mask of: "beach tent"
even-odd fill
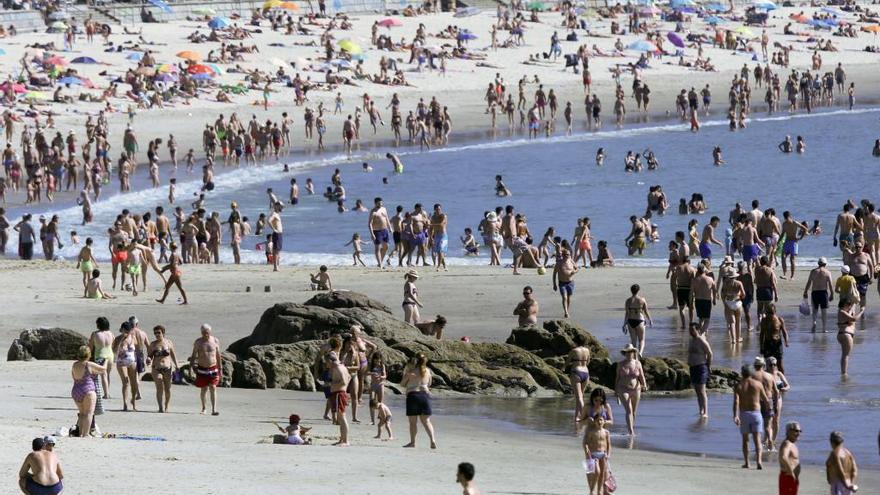
[[[99,62],[98,61],[90,57],[78,57],[72,60],[71,59],[71,63],[78,64],[96,64]]]
[[[628,50],[648,52],[654,52],[659,49],[652,43],[645,40],[639,40],[632,43],[626,47]]]
[[[147,0],[150,4],[166,13],[171,13],[172,11],[171,7],[163,0]]]
[[[398,19],[394,18],[386,18],[378,21],[378,25],[386,28],[397,27],[403,26],[403,22]]]

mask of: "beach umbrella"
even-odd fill
[[[199,8],[195,8],[192,12],[199,15],[212,16],[216,14],[216,12],[214,9],[207,7],[200,7]]]
[[[226,71],[221,67],[217,64],[213,63],[206,63],[208,64],[204,64],[211,68],[214,72],[215,75],[222,75],[226,73]]]
[[[632,43],[625,48],[635,51],[654,52],[658,50],[656,46],[652,43],[645,40],[639,40]]]
[[[155,7],[158,8],[164,12],[169,13],[173,12],[172,11],[171,7],[163,0],[148,0],[149,3]]]
[[[22,84],[16,83],[12,83],[9,81],[7,81],[0,85],[0,91],[5,92],[8,88],[11,83],[12,85],[12,89],[14,93],[19,94],[26,93],[27,91],[26,87]]]
[[[48,65],[59,66],[67,65],[68,63],[65,59],[59,56],[54,56],[49,58],[44,61],[44,64]]]
[[[809,19],[808,17],[802,14],[791,14],[790,19],[794,20],[800,23],[806,23],[810,20]]]
[[[717,16],[709,16],[705,18],[705,22],[708,24],[712,25],[716,25],[720,23],[726,22],[724,19]]]
[[[299,10],[299,5],[293,2],[287,1],[286,2],[282,2],[278,7],[279,8],[292,11],[296,11]]]
[[[68,19],[69,15],[65,12],[59,11],[57,11],[52,13],[47,17],[51,20],[61,20]]]
[[[162,73],[175,73],[179,71],[175,65],[167,64],[161,64],[156,70],[157,72]]]
[[[880,33],[880,25],[873,25],[869,26],[863,26],[861,29],[866,32],[871,32],[875,34],[876,35],[879,31]]]
[[[697,4],[692,0],[671,0],[670,2],[670,6],[674,8],[695,6]]]
[[[481,12],[479,8],[475,7],[463,7],[457,9],[454,17],[460,18],[463,17],[468,17],[472,16],[477,15]]]
[[[349,61],[342,59],[335,59],[330,62],[331,65],[341,68],[351,69],[351,64]]]
[[[675,46],[681,48],[685,48],[685,44],[681,37],[679,37],[676,33],[672,32],[668,32],[667,35],[668,40]]]
[[[213,74],[195,74],[191,75],[191,78],[195,80],[203,80],[201,81],[207,80],[211,80],[213,76]]]
[[[279,6],[283,3],[281,0],[267,0],[263,5],[263,9],[271,9],[275,8]]]
[[[98,61],[90,57],[78,57],[72,60],[71,59],[71,63],[78,64],[96,64],[99,62]]]
[[[394,18],[386,18],[378,21],[378,25],[386,28],[397,27],[403,26],[403,22],[398,19]]]
[[[338,45],[340,49],[345,51],[351,54],[355,54],[362,53],[362,49],[360,45],[349,39],[344,39],[339,41]]]
[[[749,28],[745,26],[741,26],[734,31],[745,36],[751,37],[755,35],[754,34]]]
[[[144,54],[141,52],[130,52],[126,57],[127,60],[135,61],[139,61],[143,58]]]
[[[531,1],[533,2],[529,2],[526,6],[527,10],[533,10],[542,11],[546,8],[544,3],[537,1]]]
[[[51,29],[58,30],[66,30],[67,28],[67,24],[62,21],[55,21],[49,25],[50,30]]]
[[[176,80],[176,76],[171,74],[159,74],[155,76],[155,80],[157,81],[164,82],[171,82]]]
[[[767,11],[774,10],[778,8],[776,4],[768,0],[758,0],[750,4],[758,9],[767,10]]]
[[[79,77],[68,76],[58,79],[57,82],[59,84],[82,85],[84,85],[84,83]]]
[[[704,6],[704,7],[707,11],[718,12],[725,12],[727,11],[729,7],[725,5],[717,3],[713,3],[709,4]]]
[[[0,48],[0,55],[5,55],[6,53],[6,51],[4,49]]]
[[[473,40],[477,39],[477,35],[471,32],[462,30],[458,35],[457,38],[460,41],[466,41]]]
[[[200,64],[193,64],[187,68],[187,72],[192,75],[203,74],[214,75],[215,73],[214,69],[206,65]]]
[[[208,22],[208,26],[214,29],[220,29],[228,27],[232,24],[232,20],[226,17],[214,17]]]
[[[203,57],[197,52],[189,50],[183,50],[185,51],[177,52],[176,56],[183,59],[191,61],[200,61]]]

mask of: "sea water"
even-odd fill
[[[420,201],[429,213],[434,203],[441,203],[449,218],[450,264],[488,263],[486,249],[479,258],[465,257],[458,239],[467,226],[475,230],[485,211],[510,204],[524,215],[537,244],[547,227],[554,226],[558,235],[571,239],[578,217],[590,217],[594,242],[605,239],[620,265],[665,266],[666,245],[677,230],[685,230],[690,216],[678,215],[678,200],[701,192],[710,209],[697,217],[702,228],[714,214],[723,220],[716,237],[723,240],[729,210],[739,201],[748,210],[753,199],[760,199],[762,209],[774,207],[780,219],[785,209],[802,222],[821,221],[826,235],[803,240],[799,246],[803,263],[822,255],[836,256],[830,237],[836,215],[846,199],[874,198],[873,186],[880,175],[880,160],[871,156],[880,108],[867,108],[854,111],[841,110],[810,114],[755,115],[744,131],[729,132],[726,121],[709,119],[698,134],[678,122],[634,126],[618,130],[607,124],[598,132],[530,140],[517,136],[485,141],[456,143],[426,152],[404,147],[400,153],[406,171],[396,176],[383,148],[355,153],[354,157],[293,155],[284,160],[291,170],[285,174],[282,163],[228,170],[218,164],[216,188],[207,195],[206,209],[226,218],[233,200],[253,225],[260,213],[268,213],[267,188],[273,188],[279,199],[287,199],[291,178],[296,178],[302,194],[299,206],[286,205],[282,215],[285,227],[285,265],[349,264],[351,248],[343,246],[356,231],[369,241],[367,213],[337,213],[336,204],[321,197],[336,167],[340,169],[350,209],[358,198],[370,209],[374,197],[382,197],[391,215],[398,204],[409,210]],[[106,230],[123,207],[140,214],[163,204],[168,214],[167,185],[152,190],[140,168],[135,191],[118,195],[116,178],[102,190],[106,196],[93,205],[94,223],[81,227],[81,211],[75,206],[57,209],[50,205],[11,209],[10,220],[25,211],[60,214],[62,231],[76,229],[81,237],[92,236],[99,247],[105,245]],[[624,240],[630,229],[629,215],[643,215],[649,186],[661,184],[671,205],[666,215],[652,217],[661,235],[660,242],[649,245],[643,257],[627,257]],[[200,174],[162,167],[163,184],[171,175],[178,178],[177,201],[187,212],[201,185]],[[649,147],[661,161],[658,170],[625,174],[622,162],[627,151],[642,152]],[[805,137],[806,154],[783,154],[776,148],[785,135]],[[242,242],[244,262],[263,263],[266,258],[254,247],[265,239],[251,236]],[[494,195],[494,175],[501,175],[513,195],[503,199]],[[714,167],[711,154],[713,146],[721,146],[726,164]],[[595,166],[595,153],[602,146],[606,156],[604,167]],[[316,195],[305,195],[306,177],[314,180]],[[227,232],[221,258],[231,261]],[[67,245],[60,255],[74,257],[76,248]],[[98,260],[110,257],[105,249],[97,249]],[[375,170],[364,174],[361,163],[368,162]]]

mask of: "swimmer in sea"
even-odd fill
[[[513,195],[504,183],[501,175],[496,175],[495,178],[496,182],[495,189],[496,196],[501,197],[507,197]]]
[[[596,157],[596,166],[600,166],[599,167],[603,166],[605,157],[604,148],[600,148],[597,150]]]
[[[712,153],[714,165],[719,166],[727,163],[723,160],[721,148],[718,146],[714,147],[714,148]]]

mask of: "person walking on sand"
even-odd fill
[[[572,260],[570,251],[562,248],[560,258],[554,267],[552,279],[553,287],[554,291],[559,291],[562,301],[562,305],[564,314],[564,318],[568,318],[570,314],[570,308],[571,298],[575,287],[573,279],[574,274],[580,270]]]
[[[706,337],[706,333],[698,322],[691,322],[689,326],[690,339],[688,347],[688,363],[691,383],[695,391],[697,397],[699,414],[702,419],[708,418],[708,396],[706,388],[710,375],[710,368],[713,355],[709,341]]]
[[[779,459],[780,471],[778,479],[778,491],[779,495],[797,495],[799,487],[799,479],[801,468],[799,460],[799,452],[796,443],[799,438],[802,431],[798,422],[791,422],[786,425],[786,437],[780,447],[779,454]]]
[[[200,388],[201,414],[206,414],[206,396],[209,392],[213,417],[219,415],[217,408],[217,388],[221,382],[222,376],[222,361],[219,340],[212,335],[212,328],[209,324],[205,323],[200,327],[201,337],[195,340],[189,362],[195,374],[195,386]]]
[[[830,434],[830,444],[832,449],[826,461],[826,478],[829,485],[831,495],[852,495],[858,491],[858,486],[856,482],[858,474],[858,468],[853,454],[843,446],[844,440],[842,433],[838,431],[835,431]]]
[[[618,363],[615,382],[615,391],[623,404],[626,414],[626,422],[629,435],[634,435],[635,422],[641,394],[648,390],[644,371],[637,355],[637,350],[632,344],[628,344],[620,351],[624,358]]]
[[[182,301],[180,304],[185,305],[189,303],[181,281],[182,271],[180,267],[182,261],[177,251],[177,245],[173,241],[170,245],[169,263],[162,268],[160,273],[167,271],[170,273],[167,279],[162,297],[156,301],[163,305],[172,286],[176,285],[182,296]]]
[[[624,327],[628,331],[632,345],[638,349],[638,354],[643,356],[645,345],[646,321],[648,326],[654,326],[647,305],[645,298],[639,295],[640,287],[638,284],[633,284],[630,288],[632,296],[625,301],[625,316]]]
[[[456,482],[460,484],[463,490],[462,495],[482,495],[482,493],[476,486],[474,482],[475,470],[473,464],[466,462],[458,464],[456,476]]]
[[[388,251],[388,246],[391,235],[390,231],[391,227],[391,223],[381,197],[374,198],[374,208],[370,211],[368,223],[372,239],[375,246],[375,255],[378,267],[382,268],[384,258]]]
[[[110,329],[110,324],[108,319],[102,316],[96,319],[96,329],[89,338],[88,345],[91,355],[96,363],[104,368],[100,375],[102,384],[103,394],[103,399],[110,399],[109,391],[110,389],[110,378],[109,374],[112,370],[114,353],[112,347],[114,336]]]
[[[136,401],[139,394],[139,390],[137,380],[137,364],[135,350],[137,347],[137,341],[136,337],[132,332],[132,326],[128,321],[124,321],[120,327],[120,334],[115,337],[112,345],[115,357],[115,364],[121,381],[122,389],[121,397],[123,402],[123,411],[128,411],[129,400],[126,398],[130,396],[130,402],[132,410],[136,411]]]
[[[180,367],[177,358],[174,346],[171,340],[166,338],[166,331],[164,326],[160,325],[156,325],[153,329],[155,340],[149,344],[147,356],[151,361],[151,374],[156,387],[156,397],[160,413],[168,412],[171,396],[172,375],[173,371],[179,371]]]
[[[418,292],[414,282],[419,278],[419,274],[413,269],[409,269],[405,274],[404,295],[402,306],[404,313],[404,321],[412,325],[416,325],[420,320],[420,315],[419,308],[423,306],[419,300]]]
[[[345,411],[350,399],[347,389],[352,377],[348,369],[341,361],[338,355],[335,351],[330,351],[327,358],[330,364],[330,391],[329,402],[331,411],[338,424],[340,433],[339,441],[333,444],[337,446],[348,446],[348,422],[346,418]],[[358,400],[352,397],[351,400]]]
[[[84,437],[89,435],[97,401],[96,377],[103,375],[107,369],[105,365],[90,362],[91,353],[88,346],[81,346],[77,352],[77,359],[72,366],[71,373],[74,383],[71,391],[71,395],[78,409],[77,424],[79,436]]]
[[[25,458],[19,472],[19,487],[24,495],[57,495],[63,493],[63,486],[62,481],[64,477],[60,462],[53,450],[45,449],[45,442],[43,438],[35,438],[32,443],[32,451]]]
[[[755,445],[757,468],[762,470],[762,446],[761,437],[763,429],[763,418],[761,412],[761,404],[770,402],[762,383],[754,377],[754,368],[749,365],[743,365],[741,369],[741,379],[734,389],[733,406],[733,419],[735,424],[739,426],[742,439],[741,445],[744,462],[742,468],[746,469],[750,468],[749,453],[749,437],[751,436]]]
[[[403,378],[399,385],[406,389],[406,413],[409,423],[410,442],[403,447],[408,448],[414,448],[417,431],[417,422],[421,422],[429,438],[431,449],[437,449],[434,430],[430,420],[432,413],[430,388],[432,381],[432,374],[427,365],[428,359],[424,354],[420,353],[410,359],[403,372]]]

